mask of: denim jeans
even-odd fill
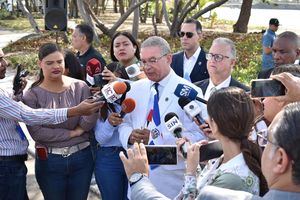
[[[63,157],[62,155],[52,154],[48,154],[48,160],[40,160],[37,156],[36,159],[35,168],[36,178],[42,192],[46,200],[66,200],[70,199],[75,200],[86,200],[89,192],[90,184],[94,165],[90,146],[73,154],[67,157]]]
[[[26,200],[28,199],[26,187],[26,179],[27,169],[25,164],[24,161],[0,161],[0,199],[11,200]]]
[[[120,151],[126,151],[121,147],[98,147],[96,157],[95,167],[95,171],[96,181],[98,186],[101,193],[102,200],[127,200],[127,196],[128,182],[122,161],[120,160],[119,155]]]

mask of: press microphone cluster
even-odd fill
[[[180,106],[191,119],[193,119],[195,117],[199,124],[204,124],[207,122],[202,118],[201,113],[201,109],[199,105],[194,101],[192,101],[187,97],[183,96],[178,99],[178,103]]]
[[[130,84],[125,82],[116,82],[118,81],[111,83],[106,85],[102,88],[101,93],[93,96],[93,100],[94,99],[97,101],[105,101],[109,103],[112,103],[121,98],[123,94],[130,90]]]
[[[164,119],[167,130],[171,132],[174,136],[174,137],[178,138],[182,138],[181,132],[182,134],[183,126],[181,122],[180,122],[178,117],[175,113],[171,112],[167,114]],[[181,153],[183,154],[184,158],[186,158],[187,154],[187,148],[185,142],[180,148]]]
[[[202,103],[207,104],[207,101],[199,97],[197,97],[198,93],[195,89],[190,86],[183,84],[178,84],[175,90],[174,94],[178,97],[180,98],[181,97],[188,97],[191,101],[196,100]]]
[[[86,78],[86,82],[93,86],[100,83],[99,82],[97,75],[99,75],[103,70],[102,63],[101,65],[100,61],[95,58],[93,58],[89,60],[86,65],[86,73],[87,71]],[[96,79],[95,77],[96,75]],[[101,78],[102,80],[102,77]]]

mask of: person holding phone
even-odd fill
[[[45,199],[86,199],[88,195],[94,164],[90,145],[89,136],[92,132],[92,129],[95,125],[98,113],[88,116],[72,117],[65,122],[54,126],[49,125],[35,126],[28,126],[29,132],[36,143],[36,147],[37,151],[35,165],[36,178]],[[64,71],[64,58],[62,50],[55,43],[46,43],[40,47],[38,55],[39,59],[38,64],[40,68],[40,73],[39,78],[24,95],[23,102],[33,108],[60,108],[68,106],[76,106],[91,95],[89,88],[85,82],[80,80],[74,79],[63,75]]]
[[[105,104],[101,111],[101,115],[97,122],[95,129],[95,136],[98,143],[99,144],[96,151],[95,170],[95,176],[98,187],[101,193],[102,199],[127,199],[128,182],[123,165],[119,157],[119,153],[125,151],[119,139],[119,134],[118,127],[123,121],[119,114],[121,110],[121,103],[125,98],[125,94],[120,100],[113,104]],[[102,77],[104,81],[109,82],[116,81],[117,79],[128,80],[129,82],[129,77],[126,72],[125,68],[131,65],[139,62],[140,54],[138,43],[129,32],[117,32],[113,37],[111,43],[110,55],[113,62],[106,66],[102,73]]]
[[[118,77],[122,79],[129,80],[130,78],[127,73],[125,69],[126,68],[135,64],[139,65],[140,63],[140,52],[138,43],[135,39],[129,32],[124,31],[122,32],[118,32],[113,36],[110,47],[110,55],[111,59],[113,62],[107,65],[103,72],[102,71],[103,80],[110,81],[108,82],[116,81]],[[144,73],[142,73],[137,76],[135,80],[140,79],[145,77]]]
[[[224,154],[219,158],[215,160],[210,160],[200,174],[198,170],[199,160],[201,159],[200,150],[201,146],[206,144],[208,141],[202,141],[193,144],[188,147],[187,158],[187,166],[185,176],[185,184],[176,199],[197,199],[197,195],[205,185],[210,185],[230,189],[246,191],[256,195],[264,195],[268,190],[267,184],[260,167],[261,152],[258,145],[248,140],[248,136],[252,128],[254,120],[254,114],[252,101],[249,96],[241,89],[234,87],[230,87],[220,89],[213,93],[208,102],[207,107],[209,116],[208,121],[214,135],[220,142],[223,148]],[[144,174],[140,179],[136,179],[136,181],[132,187],[132,199],[150,199],[154,197],[163,199],[167,199],[153,188],[147,177],[148,170],[143,167],[148,161],[144,159],[143,152],[143,148],[135,148],[136,149],[127,151],[128,159],[122,153],[120,156],[124,164],[128,177],[132,177],[134,173],[140,173]],[[138,160],[141,161],[137,164]]]
[[[280,96],[274,96],[270,97],[265,97],[262,102],[263,102],[264,108],[264,116],[268,123],[269,124],[270,124],[276,115],[276,114],[280,112],[284,106],[290,103],[291,103],[291,101],[287,99],[283,101],[281,101],[279,100],[283,98]],[[282,65],[273,69],[272,75],[278,75],[282,73],[287,72],[297,76],[300,76],[300,66],[296,64],[290,64],[286,65]],[[291,93],[287,90],[288,93],[291,94]]]

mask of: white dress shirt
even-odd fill
[[[195,65],[199,55],[201,51],[201,47],[198,47],[198,48],[194,54],[189,58],[187,58],[185,52],[184,55],[183,65],[184,63],[183,72],[183,78],[187,79],[188,76],[189,80],[190,81],[191,81],[190,78],[189,78],[192,71]]]
[[[209,82],[209,84],[204,95],[204,99],[207,100],[208,100],[211,95],[212,88],[216,88],[216,90],[223,88],[229,87],[231,79],[231,76],[228,77],[228,78],[223,81],[223,82],[216,86],[213,83],[210,77]]]

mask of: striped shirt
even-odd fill
[[[59,109],[33,109],[25,105],[21,102],[16,102],[11,99],[9,94],[4,90],[0,88],[0,156],[7,156],[27,154],[28,143],[27,139],[22,139],[20,135],[17,131],[18,122],[23,122],[28,125],[47,124],[57,124],[63,122],[67,120],[67,108]]]

